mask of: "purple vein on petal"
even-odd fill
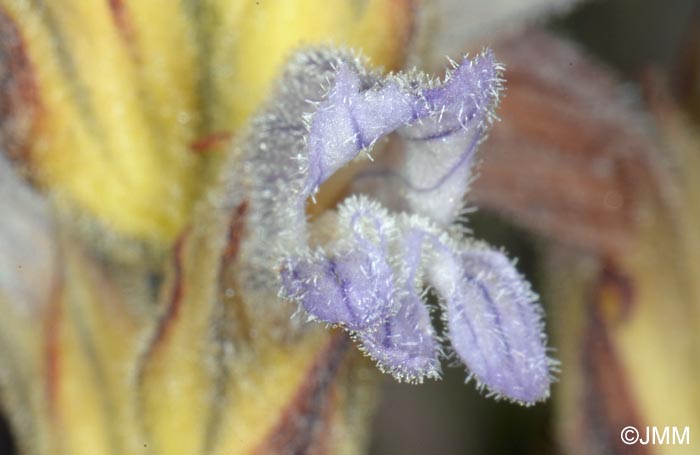
[[[389,317],[383,325],[372,331],[368,331],[357,334],[364,351],[377,361],[380,367],[394,375],[397,379],[415,382],[422,382],[424,378],[438,378],[440,374],[439,360],[441,352],[431,320],[429,311],[420,294],[420,284],[416,283],[421,262],[423,238],[421,233],[412,232],[402,238],[404,276],[397,285],[403,288],[397,312]]]
[[[493,393],[517,401],[529,404],[545,399],[549,393],[551,362],[546,353],[546,340],[541,319],[542,311],[529,285],[517,271],[509,259],[499,251],[482,248],[461,251],[459,257],[464,277],[460,291],[447,305],[447,318],[453,347],[479,382],[483,384]],[[468,324],[476,334],[474,338],[464,337],[464,328]],[[490,359],[485,363],[480,362],[475,356]]]

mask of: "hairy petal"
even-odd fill
[[[442,226],[450,225],[458,215],[463,205],[463,198],[469,186],[475,154],[492,122],[501,87],[500,73],[502,69],[488,50],[472,60],[465,59],[448,74],[443,84],[421,90],[419,97],[423,102],[420,120],[400,129],[401,149],[395,152],[375,169],[371,169],[357,176],[355,188],[375,195],[388,206],[396,210],[403,210],[428,216]],[[413,85],[421,86],[416,76]]]
[[[290,258],[283,268],[282,281],[286,296],[301,303],[302,307],[313,317],[330,324],[341,324],[349,330],[355,331],[366,330],[376,326],[386,317],[392,304],[394,291],[392,270],[380,252],[360,247],[352,251],[336,253],[329,257],[319,251],[312,257]]]
[[[316,190],[324,180],[357,155],[359,151],[369,147],[379,138],[416,119],[421,108],[415,96],[402,90],[396,82],[391,82],[386,85],[363,91],[360,79],[347,65],[341,64],[335,75],[335,82],[326,100],[321,103],[312,118],[309,135],[309,173],[305,192],[309,194]]]
[[[327,252],[320,248],[312,253],[287,257],[284,261],[282,269],[282,295],[287,298],[299,302],[309,315],[324,322],[341,325],[351,331],[370,330],[382,324],[389,315],[396,312],[396,293],[394,269],[389,262],[387,247],[387,239],[393,231],[393,223],[386,211],[377,204],[366,200],[351,198],[345,202],[336,215],[336,224],[338,239],[326,245]]]
[[[480,387],[486,387],[492,394],[525,404],[530,404],[548,398],[551,375],[555,362],[547,357],[542,311],[528,282],[518,273],[513,264],[503,253],[481,244],[467,244],[457,241],[428,219],[415,215],[402,214],[397,219],[396,226],[404,239],[410,239],[414,244],[413,251],[419,251],[421,265],[419,275],[422,282],[433,287],[443,301],[443,314],[452,346]]]
[[[422,382],[424,378],[440,378],[440,347],[435,337],[435,332],[432,326],[428,309],[417,295],[409,295],[401,299],[398,313],[390,317],[381,325],[375,329],[357,333],[357,337],[362,345],[362,349],[376,361],[381,369],[390,373],[397,379],[412,382]]]
[[[421,265],[422,247],[422,234],[411,233],[400,240],[404,251],[402,269],[404,273],[402,280],[403,287],[397,313],[389,317],[386,322],[375,330],[357,334],[363,349],[378,362],[381,368],[388,371],[398,379],[413,382],[422,382],[423,378],[438,378],[440,374],[439,360],[441,352],[430,317],[428,309],[420,294],[419,269]]]
[[[462,209],[464,196],[469,186],[476,151],[490,125],[501,88],[500,66],[495,60],[491,52],[487,52],[470,61],[466,60],[450,74],[444,86],[428,90],[424,94],[434,112],[439,113],[415,128],[402,130],[401,135],[405,142],[403,163],[398,171],[402,177],[400,181],[405,182],[404,194],[410,211],[430,217],[443,227],[451,224]]]
[[[278,84],[265,107],[252,119],[245,137],[232,155],[235,159],[226,178],[223,213],[229,213],[244,200],[247,205],[249,214],[248,225],[256,227],[247,231],[241,243],[241,282],[254,289],[265,289],[278,282],[277,268],[282,257],[307,250],[307,225],[304,207],[310,192],[306,185],[311,166],[308,147],[309,117],[324,98],[338,68],[343,66],[352,69],[363,87],[371,85],[378,75],[366,73],[363,61],[349,53],[326,48],[321,48],[298,53],[288,62]]]
[[[453,347],[480,385],[485,385],[492,393],[523,403],[530,404],[548,398],[551,380],[550,371],[553,362],[546,355],[546,340],[543,330],[542,311],[529,285],[517,271],[509,259],[499,251],[482,248],[461,250],[455,255],[445,255],[441,261],[436,261],[430,272],[433,283],[445,298],[449,336]]]
[[[396,229],[394,217],[378,204],[363,197],[350,197],[341,205],[336,216],[339,240],[328,244],[328,254],[319,249],[313,255],[287,258],[282,273],[282,295],[299,303],[310,316],[325,322],[340,325],[355,334],[365,352],[378,362],[381,369],[394,375],[397,379],[418,382],[427,377],[438,377],[440,349],[430,319],[430,314],[422,299],[420,273],[422,250],[422,241],[419,236],[404,236]]]

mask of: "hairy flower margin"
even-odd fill
[[[501,87],[501,67],[489,50],[453,66],[441,82],[416,71],[385,76],[369,69],[364,58],[345,51],[322,47],[297,53],[289,63],[268,105],[252,120],[248,134],[239,146],[244,155],[243,168],[229,179],[228,195],[248,205],[251,229],[241,247],[248,262],[240,272],[248,292],[265,291],[274,282],[282,298],[297,303],[308,318],[346,329],[379,367],[399,380],[416,382],[439,377],[443,345],[431,322],[431,310],[425,299],[429,289],[435,290],[452,348],[481,388],[486,388],[492,395],[529,405],[548,397],[555,361],[548,358],[540,305],[528,284],[502,252],[467,237],[456,221],[464,211],[464,196],[468,189],[476,151],[492,123]],[[388,134],[393,134],[401,149],[378,160],[354,178],[352,194],[335,209],[307,222],[306,205],[328,178]]]

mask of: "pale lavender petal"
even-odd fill
[[[282,270],[282,295],[300,304],[308,314],[324,322],[341,325],[350,331],[362,331],[378,327],[392,314],[396,312],[396,278],[387,254],[387,237],[392,229],[391,220],[385,210],[377,204],[365,199],[350,198],[339,208],[336,220],[339,240],[328,245],[326,251],[318,250],[313,254],[287,257],[284,262]]]
[[[414,128],[405,128],[400,132],[405,142],[403,165],[397,170],[406,186],[404,193],[410,211],[427,216],[442,226],[449,226],[462,211],[464,197],[469,185],[476,152],[490,126],[501,88],[500,67],[490,51],[470,60],[465,59],[449,76],[445,85],[425,91],[424,95],[430,106],[430,111],[438,113]]]
[[[435,337],[428,309],[417,295],[412,294],[401,300],[399,312],[388,318],[386,322],[374,330],[357,333],[363,348],[378,364],[381,369],[390,373],[398,379],[410,382],[422,382],[424,378],[438,378],[440,374],[440,347]]]
[[[330,258],[320,252],[310,258],[291,258],[287,260],[282,272],[282,280],[283,292],[288,299],[298,301],[307,313],[319,320],[333,324],[340,324],[349,330],[356,331],[366,330],[382,323],[388,316],[393,300],[394,288],[392,270],[384,258],[373,251],[358,249],[350,252],[334,254]]]
[[[399,133],[403,142],[401,150],[392,152],[389,163],[384,163],[381,156],[379,166],[368,170],[358,176],[354,189],[375,195],[384,203],[395,210],[403,210],[428,216],[442,226],[451,225],[462,209],[464,196],[469,186],[476,150],[490,127],[501,88],[500,72],[502,68],[495,60],[491,52],[486,52],[471,60],[466,59],[448,75],[444,84],[420,91],[420,96],[424,102],[421,112],[421,120],[399,129]],[[379,179],[382,183],[375,185]]]
[[[333,86],[324,102],[320,103],[312,118],[309,134],[309,171],[305,192],[311,195],[327,178],[357,155],[359,151],[369,147],[379,138],[416,119],[421,108],[418,98],[402,89],[394,82],[368,89],[362,86],[360,79],[347,65],[341,64],[336,73]]]
[[[422,235],[418,233],[410,233],[403,240],[404,253],[403,257],[406,274],[403,280],[404,291],[400,300],[398,312],[388,318],[386,322],[375,330],[359,333],[358,337],[365,351],[378,362],[380,368],[393,374],[397,379],[412,382],[422,382],[424,378],[438,378],[440,374],[440,346],[437,340],[428,309],[420,295],[420,288],[417,284],[418,272],[422,258]]]
[[[522,403],[530,404],[548,398],[551,380],[550,369],[552,363],[546,353],[546,340],[543,329],[542,311],[528,283],[517,271],[509,259],[499,251],[483,249],[463,251],[457,256],[436,266],[432,273],[447,276],[451,275],[457,280],[451,289],[443,294],[446,300],[449,335],[453,347],[477,381],[494,393]]]

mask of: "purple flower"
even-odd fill
[[[469,185],[476,151],[491,125],[501,89],[500,66],[489,51],[454,66],[440,82],[416,72],[386,76],[366,70],[367,62],[346,52],[322,49],[298,53],[291,61],[267,109],[256,117],[242,149],[247,157],[244,164],[249,180],[228,190],[251,205],[255,229],[241,246],[249,260],[242,272],[248,291],[269,287],[270,282],[279,283],[281,297],[298,303],[309,318],[345,328],[380,367],[400,380],[415,382],[439,377],[443,347],[431,322],[431,312],[440,310],[446,323],[451,348],[466,365],[470,376],[493,394],[529,405],[548,396],[553,361],[547,357],[541,309],[530,287],[503,253],[461,235],[456,221],[463,210],[463,199]],[[310,234],[305,212],[306,202],[330,176],[388,134],[394,134],[400,145],[354,179],[353,192],[336,210],[313,221],[313,232],[322,231],[325,235]],[[424,297],[431,287],[440,298],[439,308],[431,308]]]

